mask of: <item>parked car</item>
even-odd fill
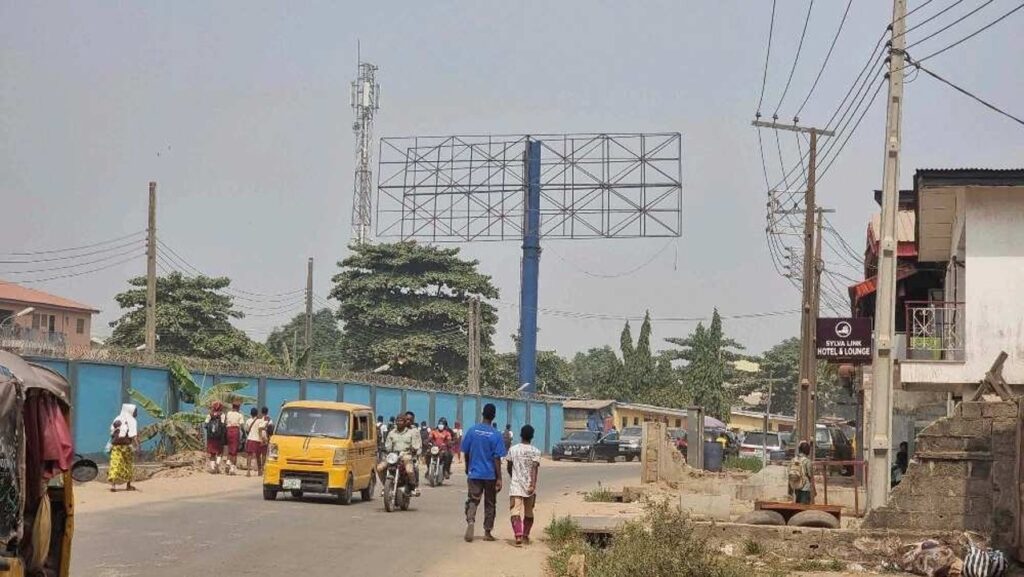
[[[687,432],[683,429],[669,429],[667,432],[670,440],[685,458],[687,454]]]
[[[739,453],[741,457],[761,459],[765,450],[768,450],[769,460],[774,461],[785,460],[787,446],[780,433],[776,432],[751,431],[746,434],[740,446]]]
[[[853,447],[849,438],[840,426],[834,425],[817,424],[815,430],[815,459],[820,460],[830,460],[841,461],[853,459]],[[844,470],[853,469],[848,466]]]
[[[626,427],[620,431],[618,448],[619,454],[629,461],[640,458],[642,442],[642,427]]]
[[[568,435],[554,446],[552,450],[552,459],[558,461],[563,459],[593,462],[599,460],[614,462],[619,454],[619,437],[617,432],[611,432],[606,434],[590,431],[575,431]]]

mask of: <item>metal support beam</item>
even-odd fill
[[[536,384],[537,324],[540,256],[540,211],[539,207],[541,194],[541,142],[528,138],[525,161],[526,165],[526,206],[524,216],[521,275],[519,350],[519,387],[524,392],[531,393],[535,391]]]

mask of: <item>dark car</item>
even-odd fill
[[[619,442],[618,449],[619,455],[624,457],[628,462],[640,458],[642,442],[642,427],[626,427],[621,430],[619,434]]]
[[[606,434],[589,431],[576,431],[569,434],[552,448],[552,459],[556,461],[564,459],[594,462],[598,460],[614,462],[619,455],[619,444],[618,433],[614,431]]]
[[[815,427],[815,456],[816,460],[848,461],[853,460],[853,446],[849,438],[840,426],[819,424]],[[842,467],[843,475],[853,475],[853,466],[847,465]]]

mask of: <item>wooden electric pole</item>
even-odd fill
[[[145,328],[145,359],[151,363],[155,361],[156,347],[156,258],[157,251],[156,242],[156,182],[149,182],[148,209],[147,246],[147,282]]]
[[[876,304],[874,322],[875,330],[872,377],[870,393],[871,401],[867,504],[869,510],[884,506],[888,500],[890,481],[894,360],[897,241],[896,227],[899,190],[899,160],[901,141],[901,124],[906,36],[906,0],[894,0],[889,55],[888,96],[880,226],[880,246],[878,264]]]
[[[306,349],[306,358],[305,369],[307,376],[310,374],[311,366],[313,344],[312,339],[313,301],[313,269],[314,261],[311,256],[308,260],[307,272],[306,293],[305,336],[304,342]]]
[[[801,329],[800,333],[801,349],[799,368],[799,384],[797,398],[797,431],[798,441],[806,440],[813,444],[815,420],[814,400],[816,385],[816,355],[814,339],[817,309],[817,294],[815,282],[818,277],[816,270],[819,253],[816,249],[815,237],[816,197],[816,172],[818,135],[833,136],[833,131],[807,127],[755,120],[752,124],[757,127],[805,133],[810,135],[807,176],[807,187],[804,200],[803,261],[802,284]]]

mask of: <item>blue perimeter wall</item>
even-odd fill
[[[257,406],[268,406],[275,420],[281,404],[288,401],[309,399],[342,401],[372,406],[377,414],[387,419],[408,410],[415,411],[418,420],[434,424],[443,416],[452,427],[457,420],[466,428],[479,420],[479,412],[485,403],[494,403],[497,408],[496,424],[500,429],[511,423],[516,434],[522,425],[531,424],[535,429],[535,444],[547,451],[564,435],[561,403],[430,391],[353,382],[338,382],[315,379],[310,380],[193,373],[196,382],[205,389],[219,382],[240,381],[248,384],[240,393],[257,399]],[[76,452],[88,455],[101,454],[109,436],[109,425],[119,412],[122,403],[131,402],[127,391],[134,388],[156,402],[166,411],[173,405],[168,369],[98,362],[43,358],[29,358],[34,362],[52,369],[66,377],[71,384],[73,405],[73,429]],[[139,427],[153,422],[153,417],[139,407]],[[188,410],[184,403],[180,403],[179,410]],[[249,404],[242,410],[248,414]]]

